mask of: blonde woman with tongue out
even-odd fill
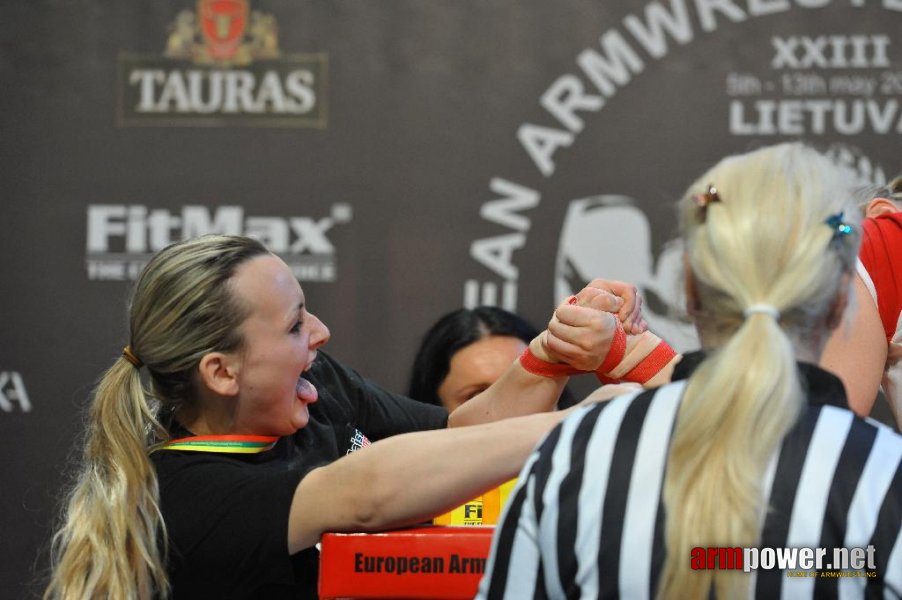
[[[304,293],[287,265],[256,240],[235,236],[206,236],[167,247],[151,260],[137,282],[129,312],[130,342],[97,385],[87,424],[83,461],[53,542],[53,567],[46,598],[199,598],[315,598],[319,557],[314,547],[324,531],[378,530],[416,523],[447,510],[514,476],[533,446],[565,413],[551,411],[566,381],[562,363],[591,372],[603,362],[620,321],[632,333],[644,327],[634,289],[618,282],[595,282],[570,303],[559,306],[548,327],[494,385],[453,413],[389,393],[321,351],[331,335],[325,325],[307,309]]]

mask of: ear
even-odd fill
[[[867,203],[865,210],[865,216],[869,218],[874,218],[881,215],[899,212],[902,212],[902,209],[892,200],[885,198],[875,198]]]
[[[237,395],[239,388],[237,375],[239,366],[236,356],[220,352],[213,352],[203,356],[198,366],[200,380],[203,385],[213,392],[223,396],[232,396]]]
[[[842,322],[848,304],[851,291],[850,289],[853,273],[847,272],[841,276],[841,281],[836,295],[828,311],[827,316],[826,324],[829,330],[837,328]]]

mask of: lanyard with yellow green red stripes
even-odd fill
[[[278,436],[238,435],[209,435],[186,437],[172,440],[160,446],[157,450],[173,450],[207,452],[251,454],[264,452],[272,448],[278,440]]]

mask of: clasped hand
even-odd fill
[[[647,324],[641,313],[642,300],[635,286],[617,281],[595,279],[574,296],[564,300],[556,309],[547,329],[530,344],[531,353],[550,362],[562,362],[584,371],[594,371],[602,364],[610,348],[619,321],[627,334],[640,334],[647,329]]]

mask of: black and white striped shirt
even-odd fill
[[[662,488],[670,437],[688,375],[704,358],[699,352],[685,356],[674,372],[675,383],[577,411],[550,433],[524,467],[495,533],[486,572],[481,582],[478,598],[653,598],[665,557]],[[763,489],[768,492],[770,509],[763,526],[759,548],[865,548],[871,544],[876,550],[876,577],[789,577],[778,569],[752,571],[752,591],[756,598],[884,597],[897,598],[902,594],[902,437],[883,425],[859,419],[848,409],[842,384],[837,378],[813,365],[798,364],[808,396],[808,408],[786,437],[767,469]]]

